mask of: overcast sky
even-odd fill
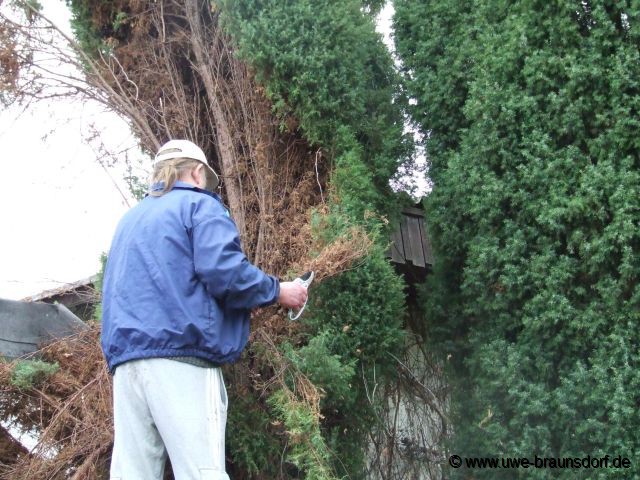
[[[112,233],[119,218],[133,201],[122,178],[122,170],[112,169],[109,175],[96,159],[95,147],[85,141],[95,127],[100,128],[102,141],[115,151],[135,144],[126,123],[113,114],[105,113],[99,106],[85,102],[56,101],[36,105],[21,114],[18,107],[0,112],[0,145],[3,183],[0,193],[2,228],[0,238],[0,298],[17,299],[90,276],[98,271],[100,253],[108,250]],[[45,14],[59,25],[68,27],[69,14],[63,1],[50,0],[43,2]]]

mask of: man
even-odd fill
[[[154,160],[151,190],[148,196],[122,218],[116,230],[105,270],[103,292],[102,348],[113,377],[114,419],[115,438],[111,468],[111,480],[153,480],[162,478],[167,453],[177,480],[226,480],[224,436],[227,412],[227,397],[220,366],[238,359],[247,342],[250,309],[278,302],[287,308],[300,308],[306,301],[306,288],[293,282],[280,282],[249,263],[241,249],[237,228],[214,191],[218,184],[218,176],[209,166],[202,150],[190,141],[172,140],[161,147]]]

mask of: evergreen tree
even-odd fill
[[[286,355],[328,395],[323,401],[323,435],[334,454],[334,464],[339,475],[366,479],[364,453],[369,430],[376,420],[374,406],[367,398],[363,378],[378,377],[378,381],[392,378],[389,353],[397,352],[402,345],[405,308],[403,284],[383,254],[388,244],[383,218],[398,215],[401,197],[390,190],[389,181],[401,163],[410,156],[411,146],[404,135],[399,83],[389,54],[375,30],[373,20],[367,12],[376,12],[381,2],[299,0],[288,2],[274,0],[258,3],[247,0],[226,0],[221,3],[226,30],[237,44],[240,54],[254,69],[258,80],[264,85],[278,115],[283,120],[291,116],[298,120],[301,133],[310,143],[323,149],[332,165],[330,213],[315,231],[327,241],[343,236],[355,225],[364,226],[377,243],[356,268],[315,286],[312,310],[304,319],[311,334],[307,345],[298,350],[290,349]],[[306,451],[295,462],[304,466]]]
[[[637,478],[640,447],[640,352],[640,289],[638,279],[640,263],[639,147],[640,67],[639,43],[640,7],[637,2],[456,1],[396,0],[396,47],[403,61],[410,94],[417,100],[412,113],[425,135],[434,189],[425,203],[439,263],[425,293],[432,339],[451,359],[456,419],[454,452],[469,455],[572,457],[621,455],[636,463],[631,470],[597,470],[598,478]],[[475,478],[513,478],[518,473],[529,478],[548,478],[549,469],[501,470],[475,470]],[[560,478],[594,478],[594,470],[556,470]]]

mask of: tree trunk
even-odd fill
[[[231,212],[240,233],[241,241],[245,242],[247,235],[239,173],[237,167],[236,154],[230,125],[221,101],[218,96],[222,91],[217,87],[213,74],[215,65],[205,41],[205,29],[203,25],[199,0],[187,0],[185,4],[186,12],[191,30],[191,40],[197,63],[196,68],[202,80],[210,103],[211,111],[216,131],[216,145],[220,158],[220,166],[229,205]]]

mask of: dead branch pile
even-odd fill
[[[99,345],[99,328],[94,324],[91,329],[69,338],[52,343],[41,350],[40,355],[43,359],[60,364],[60,369],[42,384],[25,391],[11,385],[12,364],[0,364],[0,409],[5,417],[11,418],[15,425],[40,431],[39,442],[30,456],[24,456],[14,465],[5,467],[1,472],[3,478],[11,479],[98,478],[98,472],[104,471],[104,463],[112,443],[112,430],[110,426],[112,413],[111,400],[111,381]]]

